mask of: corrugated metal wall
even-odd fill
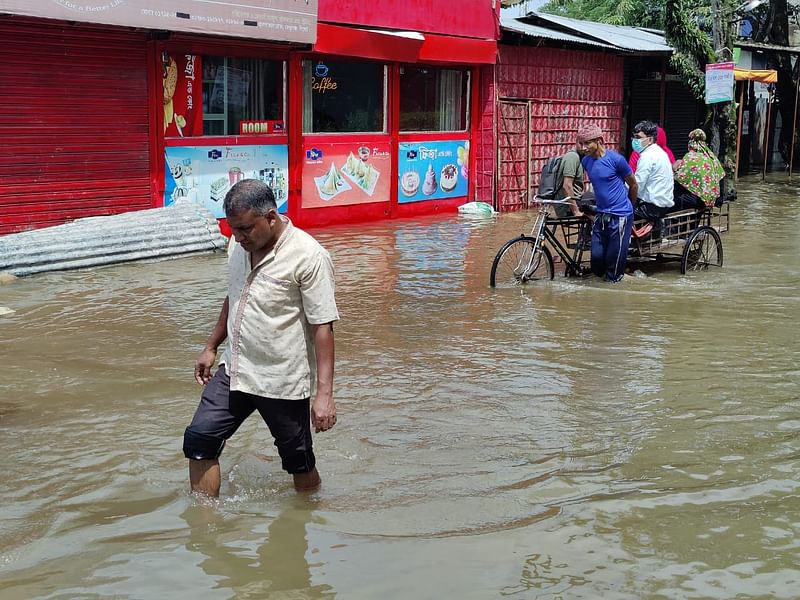
[[[488,66],[481,69],[480,105],[473,112],[473,118],[478,119],[477,146],[474,150],[476,158],[476,176],[475,199],[493,204],[495,197],[495,169],[497,148],[496,143],[496,107],[494,79],[494,66]]]
[[[3,92],[0,96],[0,235],[61,223],[79,217],[111,214],[152,207],[150,196],[147,80],[144,33],[110,28],[71,25],[58,22],[0,16],[0,76]]]
[[[623,115],[624,59],[619,56],[597,52],[500,45],[497,79],[498,94],[501,99],[526,100],[530,103],[531,125],[527,141],[521,136],[505,136],[498,130],[501,163],[514,164],[514,158],[526,154],[525,149],[513,145],[526,143],[530,169],[530,184],[534,190],[538,184],[539,174],[547,159],[563,153],[574,145],[576,132],[580,125],[590,123],[599,124],[606,134],[606,146],[616,148],[619,144]],[[502,190],[504,186],[501,180],[497,190]],[[499,209],[504,209],[501,197]],[[512,202],[507,208],[517,208]]]

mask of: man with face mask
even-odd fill
[[[660,219],[674,206],[673,194],[674,186],[673,172],[670,160],[667,154],[656,142],[658,126],[650,121],[643,121],[634,126],[632,144],[633,150],[640,153],[635,175],[639,190],[638,201],[635,206],[634,215],[636,219],[645,219],[656,223],[656,231]]]

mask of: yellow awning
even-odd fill
[[[778,73],[774,70],[751,70],[735,67],[734,72],[735,80],[749,80],[758,81],[764,83],[777,83],[778,79]]]

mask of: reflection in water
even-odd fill
[[[335,257],[341,322],[336,326],[338,427],[314,439],[325,486],[310,500],[294,495],[262,423],[247,422],[222,455],[224,501],[214,509],[191,504],[180,445],[183,428],[196,406],[198,389],[192,380],[192,363],[217,315],[224,290],[224,255],[26,278],[0,287],[0,305],[16,311],[0,316],[0,347],[5,376],[0,382],[0,443],[5,475],[0,504],[0,596],[6,598],[315,598],[335,594],[349,598],[656,598],[797,597],[800,475],[800,354],[795,323],[800,307],[800,196],[777,175],[774,182],[743,187],[725,243],[725,268],[684,277],[674,268],[648,270],[648,278],[627,278],[619,285],[560,279],[527,289],[493,290],[487,286],[491,259],[501,243],[529,228],[532,215],[521,213],[480,220],[452,216],[326,229],[315,233]]]
[[[325,584],[314,585],[307,558],[308,548],[306,527],[312,520],[314,503],[306,497],[285,498],[285,505],[274,519],[262,518],[269,523],[265,530],[260,526],[243,538],[241,528],[235,523],[237,515],[225,515],[219,507],[201,503],[193,503],[181,515],[189,527],[189,536],[186,547],[191,553],[203,555],[198,566],[215,582],[214,587],[230,590],[235,598],[326,598],[335,597],[331,587]]]

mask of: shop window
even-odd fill
[[[245,58],[204,56],[202,69],[203,105],[203,135],[240,135],[241,122],[254,122],[258,123],[273,122],[282,123],[284,108],[284,63],[280,61],[273,61]],[[262,134],[268,131],[257,131]]]
[[[308,60],[303,63],[304,78],[303,113],[303,132],[308,133],[367,132],[386,132],[386,67],[380,64],[368,63],[352,63]]]
[[[465,131],[468,127],[470,75],[467,69],[448,69],[431,67],[402,66],[400,73],[400,131]]]

